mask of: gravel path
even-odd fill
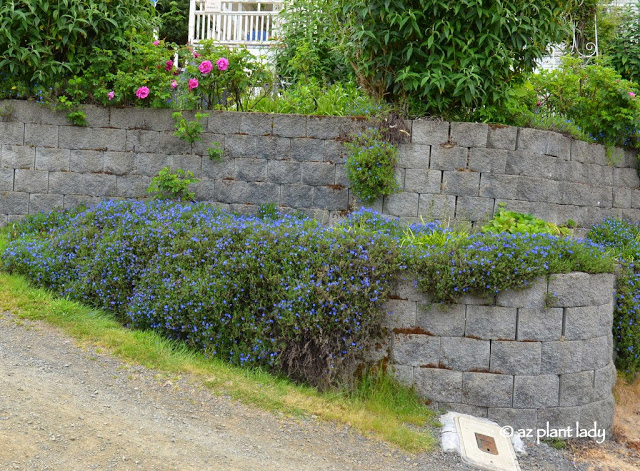
[[[47,324],[20,320],[4,312],[0,317],[0,470],[262,470],[468,470],[456,455],[439,452],[416,455],[403,453],[352,431],[348,427],[307,419],[295,419],[276,415],[245,406],[228,398],[215,396],[186,378],[171,381],[165,376],[139,366],[131,366],[109,355],[76,346],[75,342]],[[577,470],[563,454],[545,445],[528,449],[530,454],[519,458],[522,470]]]

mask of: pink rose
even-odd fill
[[[636,96],[637,95],[633,92],[628,92],[628,94],[631,98],[635,98]]]
[[[158,46],[160,44],[159,40],[155,40],[153,43],[154,46]]]
[[[168,60],[166,63],[165,68],[166,71],[171,71],[173,67],[173,62],[172,60]]]
[[[201,63],[198,68],[200,72],[204,75],[205,75],[209,73],[213,70],[213,66],[211,62],[211,61],[206,60]]]
[[[177,80],[173,80],[171,83],[172,90],[173,89],[174,89],[178,87],[178,83]]]
[[[148,96],[150,91],[148,87],[144,86],[139,88],[138,89],[135,93],[138,98],[140,99],[144,99]]]
[[[108,97],[109,101],[113,100],[115,96],[115,95],[114,91],[110,91],[108,94]]]
[[[202,56],[200,55],[202,54],[197,53],[199,52],[194,52],[194,58],[196,58],[196,59]]]
[[[223,58],[218,59],[216,63],[217,66],[220,71],[226,71],[229,65],[229,61],[226,58],[222,57]]]
[[[193,78],[189,80],[188,85],[189,90],[191,90],[197,88],[199,84],[197,79]]]

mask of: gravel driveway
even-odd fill
[[[7,312],[0,315],[0,470],[261,470],[467,470],[457,456],[440,452],[416,455],[404,453],[354,432],[345,426],[325,423],[312,419],[294,419],[251,408],[228,398],[215,396],[185,377],[171,381],[166,376],[139,366],[133,366],[91,348],[81,348],[71,339],[44,323],[19,320]],[[519,458],[522,470],[577,470],[563,454],[545,445],[529,449],[529,455]]]

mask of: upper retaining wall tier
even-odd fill
[[[488,299],[466,296],[457,304],[442,306],[429,304],[429,299],[415,288],[415,281],[400,281],[386,304],[388,327],[392,330],[391,341],[388,347],[392,368],[402,382],[415,386],[420,394],[440,407],[491,419],[518,429],[574,428],[578,421],[584,429],[591,429],[596,421],[598,428],[610,431],[614,412],[612,389],[616,379],[616,371],[613,361],[613,340],[612,331],[615,275],[611,274],[592,275],[575,272],[535,280],[528,289],[521,291],[506,291],[493,298]]]
[[[364,119],[226,112],[212,112],[204,122],[203,142],[191,145],[173,136],[174,123],[169,110],[85,107],[89,127],[71,126],[63,113],[56,113],[33,102],[9,100],[0,102],[0,224],[33,213],[111,198],[143,198],[152,177],[165,166],[192,171],[201,181],[194,188],[198,199],[216,202],[232,210],[253,212],[261,203],[276,203],[282,208],[293,208],[313,214],[338,215],[359,205],[348,188],[344,172],[345,137],[367,125]],[[481,124],[418,120],[406,122],[411,135],[409,142],[400,145],[396,177],[402,191],[373,203],[374,209],[410,222],[425,218],[454,218],[476,221],[490,218],[498,203],[505,202],[508,209],[530,213],[558,224],[572,219],[584,227],[614,215],[640,222],[640,193],[635,154],[616,149],[613,166],[607,163],[604,146],[574,140],[553,132]],[[210,162],[206,149],[213,140],[225,149],[222,163]]]

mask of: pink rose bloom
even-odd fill
[[[166,63],[165,70],[170,72],[173,67],[173,62],[172,60],[168,60]]]
[[[189,80],[188,85],[189,90],[191,90],[197,88],[199,84],[197,79],[193,78]]]
[[[153,43],[154,46],[158,46],[160,44],[159,40],[155,40]]]
[[[196,58],[196,59],[202,56],[200,55],[202,54],[197,53],[199,52],[194,52],[194,58]]]
[[[114,100],[112,99],[116,96],[115,95],[114,91],[110,91],[108,94],[108,97],[109,101]]]
[[[177,80],[173,80],[171,83],[172,90],[173,89],[174,89],[178,87],[178,83]]]
[[[628,93],[631,98],[635,98],[636,96],[637,95],[633,92],[628,92]]]
[[[213,66],[211,62],[211,61],[206,60],[201,63],[198,68],[200,72],[204,75],[205,75],[209,73],[213,70]]]
[[[216,63],[217,66],[220,71],[226,71],[229,65],[229,61],[226,58],[222,57],[223,58],[218,59]]]
[[[135,94],[140,99],[144,99],[148,96],[150,91],[148,87],[144,86],[138,89]]]

